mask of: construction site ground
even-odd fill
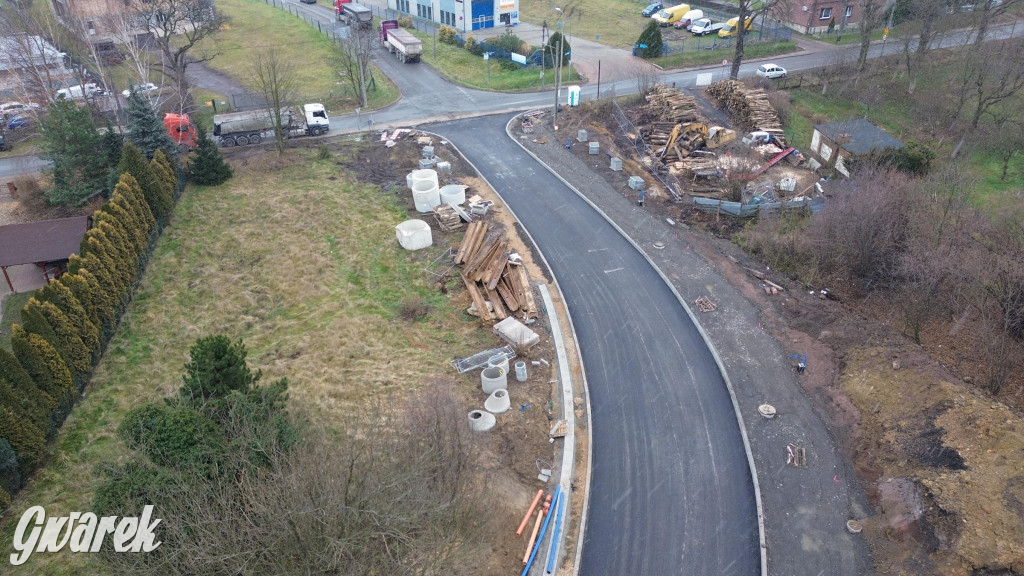
[[[922,574],[969,575],[1024,574],[1024,478],[1018,466],[1024,459],[1024,421],[1009,408],[988,398],[944,368],[943,364],[881,320],[893,315],[886,302],[840,302],[765,268],[727,239],[749,221],[695,211],[689,202],[673,203],[666,193],[651,190],[642,209],[626,180],[635,174],[654,182],[607,111],[574,108],[560,114],[558,133],[551,132],[549,114],[536,119],[529,135],[513,122],[512,135],[618,224],[660,268],[694,310],[722,358],[734,386],[749,433],[763,496],[770,574]],[[586,144],[564,145],[580,128],[588,131],[588,140],[600,142],[600,155],[590,155]],[[983,345],[961,335],[957,344],[944,335],[951,326],[933,326],[930,333],[949,346]],[[804,448],[807,461],[805,468],[788,464],[788,449]],[[779,415],[770,420],[759,417],[757,407],[764,402],[775,406]],[[704,296],[718,307],[712,312],[696,312],[695,299]],[[797,374],[792,353],[807,357],[807,371]],[[784,288],[775,295],[766,294],[765,284],[755,273]],[[817,180],[812,172],[786,167],[804,182]],[[853,535],[846,527],[849,519],[861,521],[864,531]],[[623,159],[623,171],[609,169],[609,155]],[[780,165],[766,172],[775,181],[783,176]]]
[[[529,531],[518,539],[514,533],[537,490],[543,487],[550,495],[558,479],[561,441],[549,442],[550,428],[561,413],[556,356],[548,314],[553,311],[542,309],[536,323],[529,326],[542,337],[540,342],[518,357],[527,363],[528,381],[524,383],[517,382],[513,373],[508,376],[511,411],[497,415],[497,424],[493,431],[481,435],[483,451],[479,481],[486,487],[496,520],[493,533],[484,536],[484,540],[491,543],[489,554],[481,555],[470,573],[484,575],[506,575],[521,572]],[[459,278],[460,268],[444,271],[452,265],[450,256],[431,266],[429,260],[447,248],[458,249],[465,227],[452,233],[441,230],[432,215],[417,213],[406,180],[406,174],[419,168],[420,148],[413,134],[398,139],[396,146],[389,148],[378,142],[364,143],[339,156],[339,163],[364,182],[380,185],[384,193],[408,210],[410,218],[419,218],[431,224],[433,247],[408,254],[422,259],[424,267],[439,275],[437,288],[459,293],[455,301],[467,311],[473,303]],[[575,349],[564,308],[543,262],[535,257],[531,242],[491,189],[462,158],[435,137],[432,142],[438,159],[452,163],[452,175],[440,177],[442,184],[465,184],[467,197],[478,195],[495,203],[483,218],[491,226],[503,227],[511,249],[520,254],[531,280],[548,284],[562,326],[565,343],[572,353]],[[460,375],[451,369],[465,410],[482,409],[487,396],[481,390],[479,369]],[[584,490],[573,493],[571,525],[566,534],[565,549],[571,555],[574,550]],[[577,461],[586,462],[586,434],[577,434]],[[537,480],[541,468],[556,470],[549,482]],[[574,353],[570,355],[570,371],[579,376],[578,359]],[[584,485],[586,470],[577,466],[577,474],[573,481]],[[494,335],[489,346],[496,347],[506,344]],[[578,423],[583,421],[581,407],[575,407]],[[542,300],[535,290],[537,303]],[[491,323],[484,323],[489,332]]]

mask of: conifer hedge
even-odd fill
[[[6,509],[11,497],[45,458],[47,440],[53,437],[87,383],[134,292],[162,227],[166,224],[183,187],[176,162],[158,147],[150,159],[128,142],[122,148],[116,183],[105,205],[93,214],[90,228],[84,236],[77,253],[69,258],[68,272],[35,293],[21,310],[21,322],[12,326],[11,345],[14,354],[0,348],[0,510]]]

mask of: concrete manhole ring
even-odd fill
[[[653,243],[653,247],[656,249],[660,250],[665,248],[665,243],[661,241],[657,241]]]

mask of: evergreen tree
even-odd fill
[[[148,244],[148,235],[144,229],[144,225],[139,223],[137,216],[124,208],[127,204],[123,197],[118,197],[117,201],[106,202],[98,213],[98,221],[106,220],[120,230],[122,234],[130,243],[134,252],[140,254],[144,252]]]
[[[160,173],[165,181],[172,198],[177,198],[179,192],[178,187],[179,183],[177,162],[168,157],[162,150],[158,150],[154,155],[152,162],[155,166],[151,166],[155,173]]]
[[[102,147],[105,157],[105,162],[108,167],[107,186],[107,190],[112,190],[115,185],[120,174],[116,168],[120,162],[123,144],[123,136],[115,130],[108,117],[106,121],[105,130],[102,141]]]
[[[225,397],[232,391],[248,392],[260,379],[261,372],[252,373],[246,363],[247,351],[241,340],[233,343],[225,336],[213,336],[198,339],[190,349],[190,361],[185,367],[184,383],[179,392],[182,398],[199,406],[211,400]]]
[[[567,55],[571,53],[571,47],[567,39],[560,32],[556,31],[548,38],[546,50],[549,60],[548,65],[553,68],[559,67],[559,51],[562,50],[562,56],[561,65],[566,67],[569,59]]]
[[[32,384],[31,390],[14,388],[6,379],[0,377],[0,405],[6,406],[16,413],[25,415],[42,430],[47,431],[49,427],[49,412],[53,409],[52,398],[39,398],[38,389]]]
[[[7,440],[17,456],[20,471],[22,476],[27,476],[37,467],[45,452],[45,434],[29,420],[19,417],[6,407],[0,406],[0,437]]]
[[[106,190],[107,180],[107,162],[102,150],[102,138],[92,121],[89,107],[80,107],[72,100],[60,99],[51,106],[40,127],[44,138],[42,157],[53,162],[53,187],[45,193],[48,200],[55,204],[75,205],[97,192]]]
[[[196,128],[197,138],[197,148],[189,162],[189,178],[194,182],[201,185],[214,186],[222,184],[233,176],[233,170],[225,160],[214,142],[207,136],[205,127],[197,123]]]
[[[81,340],[87,347],[91,355],[96,353],[99,349],[98,328],[87,313],[84,306],[64,282],[58,281],[41,288],[36,295],[39,299],[51,303],[61,310],[73,324]]]
[[[98,302],[104,306],[109,305],[112,312],[112,323],[116,323],[119,310],[120,295],[117,291],[116,281],[104,263],[93,254],[82,256],[74,253],[69,259],[69,271],[78,274],[89,274],[96,280],[98,287],[93,290],[94,302]],[[98,308],[102,317],[103,312]]]
[[[98,334],[102,326],[102,322],[89,284],[81,274],[66,273],[60,277],[55,284],[59,284],[68,289],[73,295],[75,299],[79,303],[87,318]],[[86,341],[85,336],[82,341]],[[44,296],[49,300],[49,297]]]
[[[121,174],[130,173],[136,180],[156,221],[162,226],[173,207],[173,197],[167,189],[162,179],[150,169],[150,164],[133,144],[129,143],[124,146],[121,160],[118,169]]]
[[[56,406],[56,400],[46,392],[40,389],[33,380],[31,376],[18,359],[4,348],[0,346],[0,378],[10,384],[17,394],[27,399],[35,405],[39,406],[48,413]]]
[[[55,348],[38,335],[28,333],[18,324],[12,325],[11,344],[15,355],[31,376],[37,386],[58,401],[58,406],[62,405],[72,392],[73,386],[71,373]]]
[[[119,257],[109,245],[109,241],[100,229],[94,228],[89,230],[86,242],[88,249],[87,256],[94,256],[100,261],[106,264],[114,283],[114,290],[119,302],[119,307],[125,305],[130,298],[129,293],[134,281],[135,263],[126,262]]]
[[[16,452],[7,440],[0,438],[0,508],[5,510],[10,504],[10,498],[9,494],[18,490],[22,485],[22,475],[20,471]]]
[[[111,201],[117,203],[131,213],[137,220],[140,231],[146,239],[144,246],[148,246],[148,241],[155,230],[155,219],[135,178],[129,174],[123,174],[111,197]]]
[[[663,39],[660,27],[654,20],[651,20],[644,29],[638,39],[636,51],[637,55],[643,58],[656,58],[662,56],[663,50]]]
[[[134,92],[129,96],[127,113],[128,129],[127,140],[133,144],[148,159],[152,158],[157,149],[162,149],[170,156],[176,156],[176,149],[163,123],[154,110],[147,98],[140,94]]]
[[[83,374],[91,373],[92,365],[92,356],[89,349],[79,335],[78,330],[67,316],[51,302],[42,302],[32,297],[28,303],[36,305],[51,327],[56,335],[60,345],[57,349],[65,351],[62,355],[65,359],[68,366],[74,373]]]
[[[59,347],[59,339],[36,305],[33,304],[34,297],[30,299],[22,308],[19,313],[22,328],[29,333],[38,335],[60,351]]]

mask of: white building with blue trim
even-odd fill
[[[519,25],[519,0],[388,0],[388,8],[415,17],[435,22],[455,28],[458,32],[467,32],[487,28]]]

